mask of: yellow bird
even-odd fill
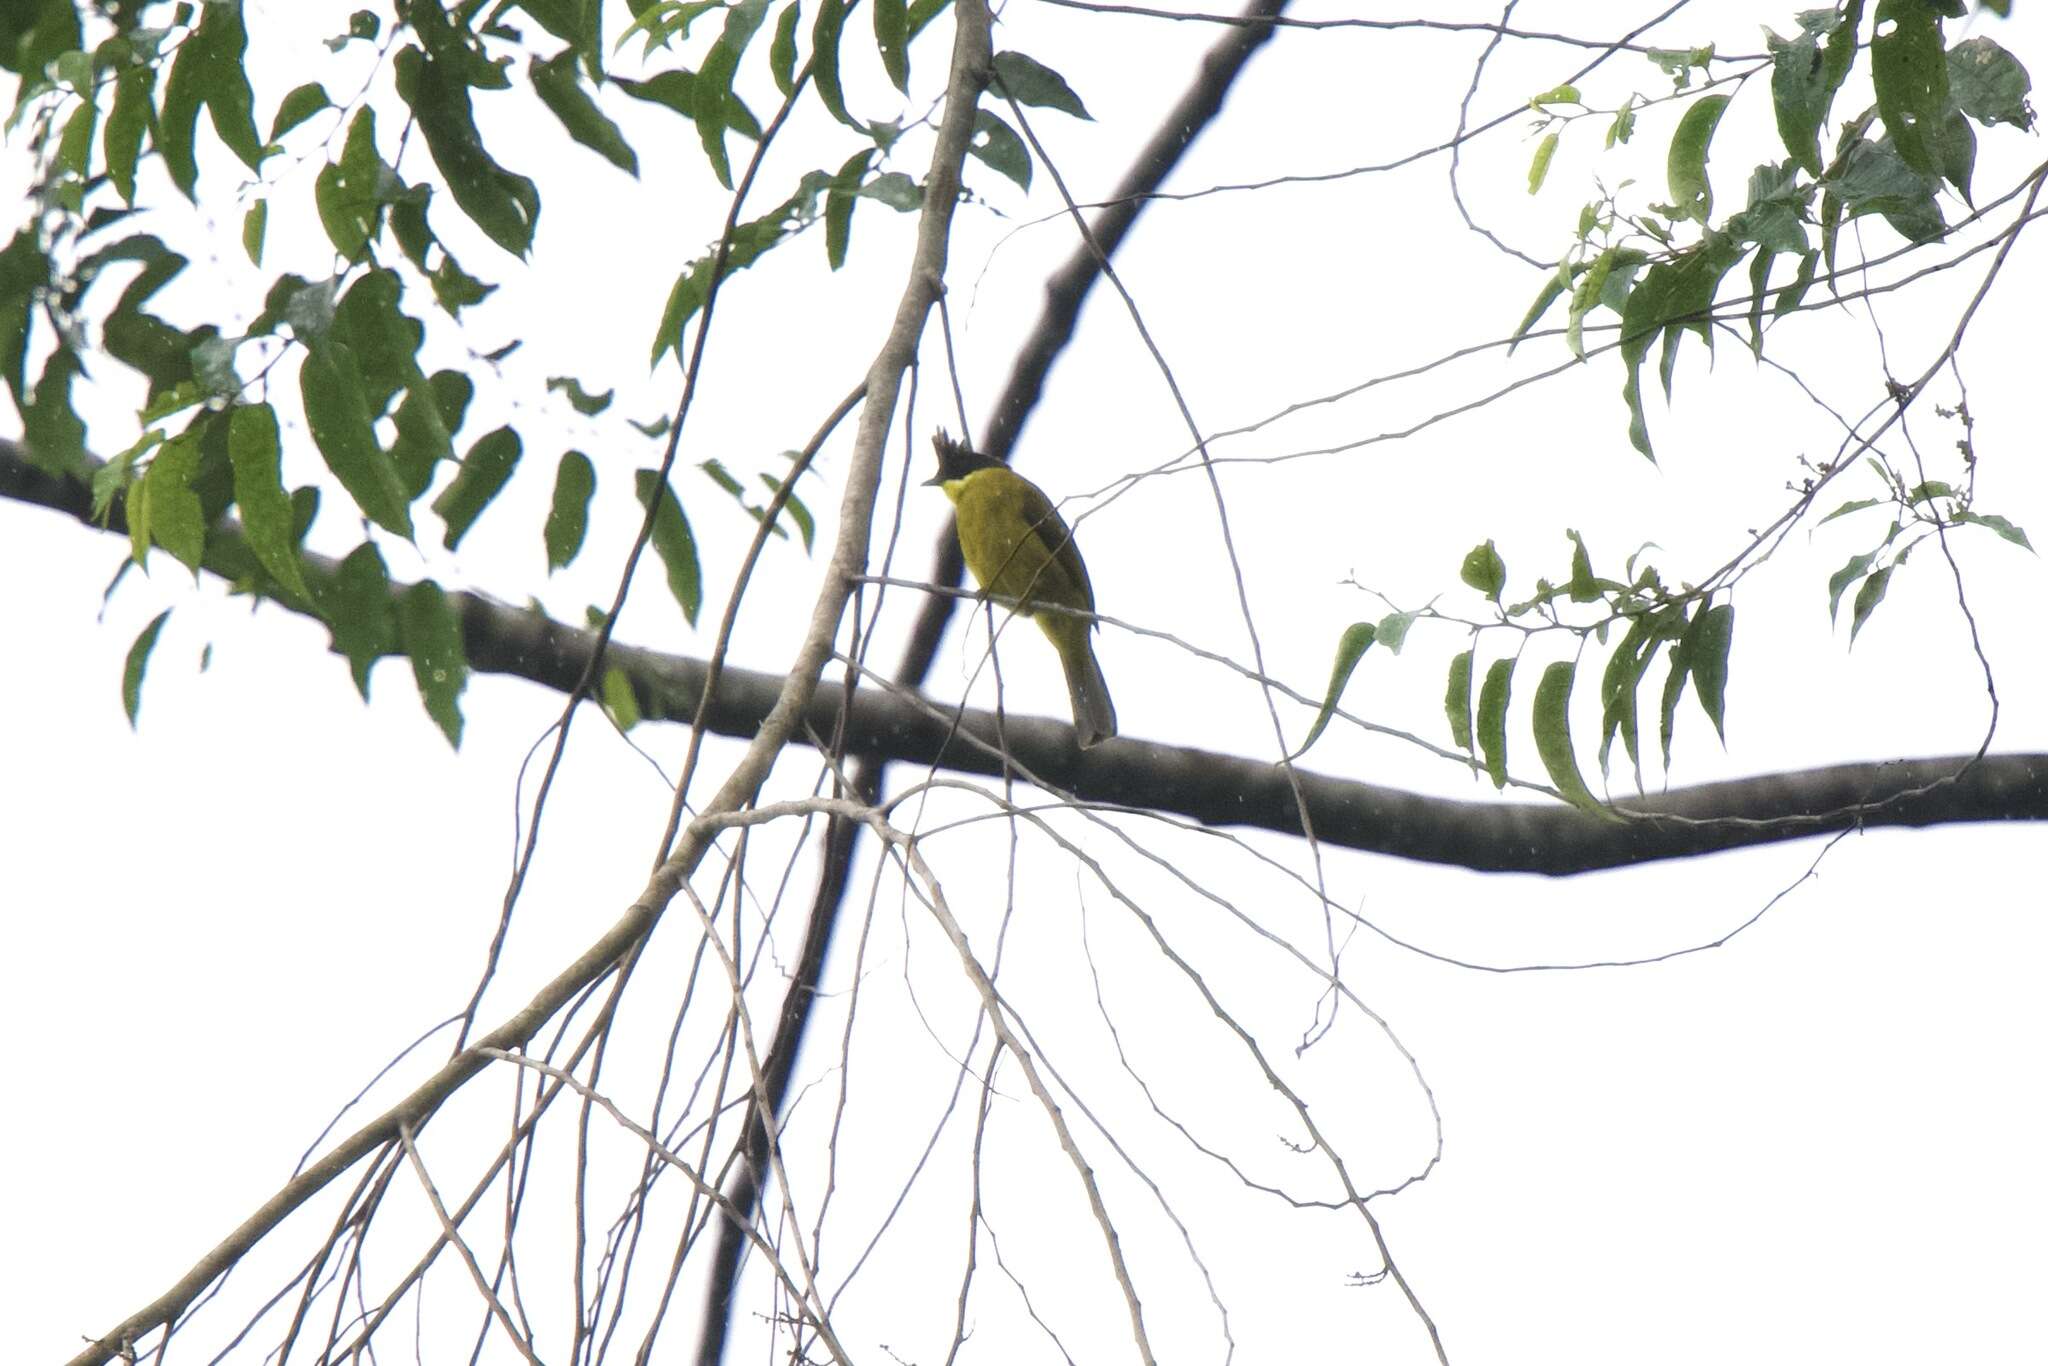
[[[1071,532],[1046,494],[1024,476],[940,432],[933,438],[940,470],[926,485],[939,487],[955,506],[958,537],[965,562],[985,593],[1016,602],[1018,614],[1035,619],[1056,650],[1064,668],[1079,745],[1086,749],[1117,733],[1115,711],[1092,645],[1093,618],[1060,611],[1038,611],[1042,605],[1093,613],[1094,599],[1086,568]]]

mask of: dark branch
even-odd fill
[[[1772,843],[1855,827],[1910,827],[2002,820],[2048,820],[2048,753],[1862,762],[1697,786],[1616,804],[1631,820],[1606,819],[1557,804],[1468,801],[1434,797],[1308,772],[1299,774],[1318,838],[1332,845],[1479,870],[1565,875]],[[1009,716],[999,732],[1016,764],[1079,801],[1182,817],[1205,824],[1299,833],[1298,809],[1283,772],[1273,764],[1195,749],[1121,738],[1082,753],[1066,722]],[[955,732],[949,713],[911,692],[861,689],[852,697],[844,748],[849,757],[999,776],[998,721],[990,711],[965,710]],[[472,667],[566,690],[580,677],[596,641],[592,633],[470,593],[453,593]],[[704,689],[704,662],[615,643],[608,656],[633,681],[644,716],[687,723]],[[46,506],[91,525],[90,493],[83,483],[31,467],[18,445],[0,438],[0,497]],[[714,733],[751,738],[779,692],[781,675],[728,668],[705,715]],[[831,735],[844,700],[840,684],[821,683],[805,717],[813,734]],[[208,567],[250,563],[237,526],[227,520],[209,534]],[[335,562],[308,554],[308,575],[317,580],[334,573]],[[117,507],[106,529],[125,532]]]

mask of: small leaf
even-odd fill
[[[1347,627],[1340,637],[1325,698],[1306,738],[1290,758],[1298,759],[1315,743],[1328,723],[1358,663],[1375,638],[1376,628],[1372,623],[1359,622]]]
[[[1879,505],[1882,500],[1870,498],[1847,501],[1822,517],[1817,525],[1823,524],[1836,518]]]
[[[554,376],[547,379],[546,386],[549,392],[560,392],[577,412],[585,416],[594,416],[606,410],[613,401],[613,389],[596,395],[589,394],[575,377]]]
[[[798,528],[800,538],[807,553],[812,552],[815,532],[815,521],[808,509],[792,491],[785,500],[784,507]],[[757,477],[775,493],[779,495],[783,487],[783,481],[763,472]]]
[[[136,728],[139,712],[141,687],[147,670],[148,663],[162,627],[170,614],[170,609],[164,609],[136,637],[126,657],[123,674],[122,695],[124,710],[132,728]]]
[[[1878,112],[1893,147],[1908,166],[1923,175],[1934,176],[1942,172],[1934,137],[1949,102],[1948,67],[1942,45],[1940,15],[1923,0],[1880,0],[1877,31],[1870,44],[1872,78]]]
[[[200,462],[199,427],[195,426],[161,446],[153,457],[141,483],[149,540],[163,547],[196,574],[203,558],[206,520],[199,497],[192,487]]]
[[[624,670],[615,665],[607,667],[600,688],[600,702],[621,731],[629,731],[641,721],[642,715],[631,681]]]
[[[1701,705],[1725,744],[1724,712],[1729,649],[1732,640],[1733,604],[1724,602],[1699,613],[1688,628],[1680,644]]]
[[[834,118],[856,130],[865,131],[859,121],[853,118],[846,109],[839,74],[839,48],[844,23],[853,6],[854,0],[822,0],[812,31],[812,61],[813,79],[824,107]]]
[[[268,200],[258,200],[244,215],[241,238],[245,253],[253,265],[261,267],[267,224]]]
[[[480,514],[504,488],[522,455],[522,441],[511,427],[501,427],[479,438],[467,452],[454,479],[434,501],[431,508],[445,523],[444,546],[454,551]]]
[[[1578,769],[1569,724],[1569,702],[1576,666],[1572,661],[1556,661],[1547,666],[1539,682],[1533,705],[1533,734],[1538,754],[1553,784],[1566,801],[1581,809],[1598,812],[1604,810],[1602,804],[1587,787]]]
[[[458,701],[466,686],[468,669],[463,645],[461,624],[440,585],[425,579],[408,589],[398,604],[398,636],[412,661],[414,674],[425,709],[454,749],[459,747],[464,722]]]
[[[349,660],[353,680],[365,702],[369,697],[369,670],[375,660],[398,650],[398,628],[388,575],[381,553],[375,545],[365,541],[344,558],[333,577],[317,587],[316,600],[321,616],[329,624],[333,649]]]
[[[1509,351],[1511,355],[1513,350],[1549,309],[1570,287],[1572,268],[1562,260],[1556,272],[1547,279],[1546,283],[1511,335]]]
[[[905,0],[870,0],[877,48],[886,74],[899,91],[908,93],[909,66],[907,53],[908,39],[908,18]]]
[[[301,570],[293,504],[281,483],[279,430],[275,412],[268,403],[238,406],[230,413],[228,447],[233,474],[235,499],[249,547],[266,572],[288,591],[305,600],[312,596]]]
[[[1531,107],[1538,109],[1550,104],[1581,103],[1581,93],[1576,86],[1568,83],[1556,86],[1549,90],[1531,97],[1530,102]]]
[[[1864,576],[1875,561],[1880,551],[1874,551],[1852,557],[1829,578],[1829,601],[1831,621],[1838,616],[1839,602],[1848,585]]]
[[[1592,572],[1589,553],[1579,532],[1572,531],[1567,533],[1574,546],[1571,573],[1568,590],[1571,600],[1576,603],[1587,603],[1601,600],[1602,591]]]
[[[644,508],[654,508],[652,542],[664,565],[669,586],[687,621],[694,626],[702,601],[701,571],[693,536],[682,508],[673,491],[656,470],[640,470],[635,473],[636,494]]]
[[[795,25],[800,16],[801,4],[792,0],[779,16],[770,46],[770,69],[778,90],[786,99],[794,93],[794,76],[796,65]]]
[[[325,461],[362,510],[373,521],[409,541],[412,537],[408,495],[389,456],[377,444],[360,368],[353,350],[344,342],[332,339],[311,345],[299,371],[301,397],[309,429]]]
[[[1865,623],[1885,597],[1893,566],[1888,566],[1869,575],[1864,581],[1855,598],[1852,609],[1851,646]]]
[[[1506,582],[1505,565],[1491,538],[1468,552],[1462,563],[1459,576],[1464,583],[1498,603]]]
[[[1449,666],[1445,696],[1445,710],[1454,745],[1469,754],[1473,751],[1472,702],[1472,673],[1474,650],[1470,647],[1453,658]]]
[[[2024,130],[2032,126],[2032,113],[2026,101],[2032,85],[2026,69],[2007,51],[1988,37],[1971,37],[1949,47],[1946,60],[1951,96],[1962,113],[1988,126],[2006,122]]]
[[[1511,679],[1514,663],[1511,658],[1502,658],[1490,665],[1480,690],[1477,719],[1477,737],[1487,772],[1497,790],[1505,788],[1507,780],[1506,753],[1506,719],[1511,689]]]
[[[568,566],[580,550],[587,530],[588,508],[595,486],[594,466],[589,458],[578,450],[566,451],[559,462],[550,510],[544,526],[544,541],[549,571]]]
[[[536,94],[574,141],[594,151],[622,171],[638,177],[638,156],[616,124],[604,114],[583,86],[575,48],[570,48],[546,62],[534,58],[528,70]]]
[[[1059,73],[1020,52],[1004,50],[993,58],[994,73],[1004,93],[1021,105],[1050,108],[1084,120],[1093,120],[1082,102]]]
[[[1686,110],[1673,137],[1667,160],[1667,175],[1670,194],[1678,216],[1705,223],[1711,215],[1712,195],[1707,170],[1710,145],[1719,121],[1731,97],[1726,95],[1708,95],[1698,99]]]
[[[268,140],[272,144],[277,143],[283,135],[324,109],[332,107],[324,87],[315,81],[297,86],[283,98],[274,117]]]
[[[1954,520],[1959,523],[1982,525],[2004,539],[2031,552],[2034,550],[2024,530],[2003,517],[1995,514],[1980,514],[1963,508],[1955,514]]]
[[[1390,653],[1398,655],[1408,632],[1418,615],[1416,611],[1390,613],[1378,623],[1375,639]]]
[[[1532,159],[1527,178],[1527,190],[1530,195],[1535,195],[1541,190],[1560,139],[1559,132],[1552,131],[1542,138]]]
[[[1032,164],[1028,148],[1020,136],[1002,119],[986,109],[977,109],[969,153],[1016,183],[1020,188],[1029,191],[1032,173]]]

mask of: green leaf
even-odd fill
[[[432,484],[439,461],[453,457],[453,433],[461,427],[474,387],[466,375],[453,369],[436,372],[425,384],[411,384],[395,415],[397,434],[389,453],[409,502],[419,497]]]
[[[1584,810],[1599,812],[1605,808],[1585,784],[1577,766],[1569,724],[1569,702],[1576,666],[1572,661],[1558,661],[1547,665],[1536,690],[1533,708],[1533,729],[1536,748],[1553,785],[1569,803]]]
[[[410,499],[393,463],[376,441],[361,368],[353,349],[343,341],[330,339],[312,344],[300,369],[300,392],[309,430],[327,464],[370,520],[409,540],[413,537],[408,508]]]
[[[2032,126],[2033,116],[2026,101],[2032,85],[2027,71],[2010,53],[1988,37],[1973,37],[1954,44],[1947,52],[1946,61],[1950,93],[1961,112],[1988,126],[2006,122],[2024,130]]]
[[[1924,0],[1879,0],[1876,35],[1870,45],[1872,77],[1878,111],[1894,148],[1908,166],[1924,175],[1937,176],[1942,169],[1935,145],[1936,130],[1949,102],[1947,61],[1943,52],[1940,15]]]
[[[1541,189],[1560,139],[1560,134],[1554,131],[1545,135],[1540,141],[1531,162],[1527,178],[1527,190],[1530,195],[1536,195]]]
[[[597,395],[590,394],[574,376],[550,376],[545,383],[549,392],[560,392],[577,412],[584,416],[594,416],[606,410],[612,404],[614,391],[607,390]]]
[[[1839,602],[1848,585],[1863,577],[1877,558],[1879,549],[1852,557],[1829,578],[1829,601],[1831,622],[1838,617]]]
[[[1654,341],[1661,336],[1665,341],[1664,371],[1667,387],[1679,329],[1686,327],[1696,328],[1711,346],[1711,337],[1705,317],[1723,276],[1744,253],[1726,234],[1710,233],[1700,246],[1672,260],[1652,265],[1629,295],[1623,311],[1620,350],[1625,369],[1624,398],[1630,412],[1630,441],[1643,456],[1654,459],[1640,397],[1640,365]]]
[[[559,461],[549,514],[544,525],[544,543],[550,572],[567,566],[579,552],[587,531],[588,509],[595,487],[594,464],[580,451],[568,450]]]
[[[1729,649],[1732,641],[1733,605],[1725,602],[1698,613],[1679,644],[1701,705],[1725,744],[1724,710]]]
[[[1824,524],[1836,518],[1879,505],[1884,500],[1874,499],[1859,499],[1845,502],[1821,518],[1816,525]]]
[[[1558,268],[1549,278],[1511,335],[1509,353],[1513,350],[1549,309],[1569,289],[1574,270],[1568,263],[1560,261]]]
[[[51,352],[29,400],[22,408],[23,434],[32,461],[40,468],[57,473],[73,473],[87,467],[84,445],[86,430],[75,410],[71,391],[73,383],[83,372],[78,356],[67,346],[59,346]]]
[[[272,144],[277,143],[283,135],[324,109],[332,107],[324,87],[315,81],[297,86],[283,98],[274,117],[268,141]]]
[[[1020,105],[1049,108],[1085,120],[1093,120],[1083,102],[1059,73],[1021,52],[1003,51],[993,58],[994,74],[1003,92]]]
[[[908,18],[905,0],[870,0],[877,48],[886,74],[899,91],[908,94]]]
[[[275,412],[268,403],[236,406],[230,414],[228,444],[233,473],[234,494],[247,541],[258,562],[282,587],[303,600],[312,596],[301,568],[292,502],[281,483],[279,429]]]
[[[398,604],[398,637],[412,662],[414,674],[425,709],[454,749],[459,747],[464,722],[458,702],[466,685],[468,669],[463,644],[461,623],[440,586],[425,579],[408,589]]]
[[[1707,170],[1710,145],[1721,117],[1731,97],[1726,95],[1707,95],[1693,102],[1681,119],[1668,152],[1667,175],[1670,194],[1678,216],[1706,223],[1711,215],[1712,195]]]
[[[392,62],[398,91],[413,112],[433,158],[459,206],[495,243],[511,254],[523,257],[529,252],[541,203],[533,181],[503,168],[486,151],[473,119],[465,73],[455,73],[414,45],[401,48]]]
[[[1984,526],[2002,538],[2031,552],[2034,550],[2025,532],[2006,518],[1993,514],[1981,514],[1963,508],[1954,514],[1954,521]]]
[[[127,655],[123,670],[122,695],[124,710],[132,728],[137,727],[141,689],[150,658],[161,630],[170,613],[170,609],[164,609],[136,637]]]
[[[765,17],[769,0],[737,0],[727,8],[724,28],[700,67],[695,93],[695,117],[700,139],[717,180],[729,191],[732,187],[731,173],[723,135],[732,124],[726,105],[734,102],[732,87],[741,56]]]
[[[1461,565],[1460,576],[1464,583],[1498,603],[1506,582],[1506,574],[1504,562],[1490,539],[1468,552]]]
[[[252,264],[260,267],[266,234],[268,200],[258,200],[244,215],[241,238],[245,253]]]
[[[1031,158],[1027,146],[1019,135],[997,115],[985,109],[977,109],[969,153],[1016,183],[1020,188],[1028,191],[1032,174]]]
[[[152,119],[156,68],[144,65],[124,68],[116,79],[113,105],[103,130],[103,153],[110,177],[123,200],[132,206],[135,199],[135,169],[140,153],[142,138]]]
[[[1449,666],[1445,696],[1445,711],[1454,745],[1469,754],[1473,751],[1474,742],[1472,720],[1472,674],[1474,650],[1469,648],[1454,657]]]
[[[24,89],[34,84],[51,61],[80,48],[83,41],[79,13],[71,0],[11,0],[0,12],[0,67],[22,76]]]
[[[1602,733],[1598,756],[1603,776],[1609,772],[1609,758],[1614,737],[1620,736],[1640,787],[1639,732],[1637,694],[1643,676],[1661,643],[1653,632],[1648,613],[1631,618],[1629,628],[1609,658],[1601,678]]]
[[[1359,661],[1375,639],[1376,627],[1373,623],[1359,622],[1347,627],[1340,637],[1325,697],[1307,737],[1290,758],[1298,759],[1315,743],[1327,725]]]
[[[1598,601],[1603,597],[1602,590],[1592,571],[1589,554],[1582,537],[1576,530],[1566,533],[1574,546],[1568,592],[1571,600],[1576,603],[1586,603]]]
[[[1888,566],[1872,573],[1864,581],[1855,598],[1852,609],[1851,647],[1864,625],[1885,596],[1894,566]]]
[[[816,196],[823,193],[830,180],[818,171],[807,175],[797,192],[781,205],[734,228],[721,279],[750,266],[803,225],[812,212]],[[680,274],[670,292],[650,355],[650,366],[659,362],[665,352],[680,345],[683,326],[703,307],[712,285],[717,249],[691,262]]]
[[[1892,227],[1911,242],[1937,240],[1946,230],[1935,196],[1941,180],[1938,174],[1924,175],[1913,169],[1892,147],[1866,140],[1856,141],[1838,161],[1839,168],[1832,187],[1849,218],[1875,212],[1881,214]]]
[[[203,558],[206,520],[198,494],[191,488],[200,466],[199,432],[197,426],[164,443],[155,453],[139,485],[140,498],[146,510],[143,521],[147,529],[147,539],[167,550],[196,575]]]
[[[630,678],[620,666],[607,666],[600,688],[600,703],[621,731],[629,731],[641,721],[642,715]]]
[[[603,113],[582,84],[576,49],[570,48],[548,61],[533,60],[528,71],[537,95],[574,141],[593,150],[620,169],[637,178],[638,166],[636,153],[616,124]]]
[[[1932,139],[1942,170],[1942,178],[1952,185],[1966,204],[1972,203],[1971,184],[1976,153],[1976,136],[1967,119],[1959,109],[1951,106],[1943,115]]]
[[[394,177],[376,149],[374,111],[367,106],[360,108],[351,123],[340,162],[323,166],[315,179],[315,202],[323,226],[338,252],[348,261],[356,260],[377,230],[386,199],[386,190]]]
[[[1802,255],[1793,283],[1780,291],[1772,308],[1772,317],[1781,317],[1797,309],[1814,281],[1821,254],[1818,249],[1810,249]]]
[[[509,427],[501,427],[479,438],[466,454],[455,478],[431,506],[445,523],[444,546],[453,551],[488,504],[501,492],[520,459],[522,447],[518,434]]]
[[[1398,655],[1408,633],[1418,615],[1417,611],[1393,612],[1382,618],[1376,627],[1375,639],[1390,653]]]
[[[1511,679],[1514,663],[1509,657],[1495,661],[1490,665],[1480,690],[1477,719],[1477,737],[1487,772],[1497,790],[1504,789],[1507,781],[1506,719],[1511,689]]]
[[[1531,97],[1529,102],[1531,107],[1539,110],[1547,105],[1568,103],[1575,104],[1582,103],[1580,90],[1574,85],[1566,83],[1555,86],[1549,90]]]
[[[839,74],[839,49],[844,22],[855,0],[822,0],[812,30],[812,73],[821,101],[828,112],[837,120],[858,131],[866,130],[846,109]]]
[[[682,508],[673,491],[656,470],[640,470],[635,473],[636,494],[644,508],[654,507],[652,542],[664,565],[670,589],[688,622],[694,626],[702,601],[702,579],[694,539]]]
[[[771,73],[779,91],[786,99],[794,93],[796,61],[795,25],[800,15],[801,5],[796,0],[792,0],[778,18],[770,48],[770,63]]]
[[[1794,39],[1783,39],[1769,29],[1765,29],[1766,46],[1773,58],[1772,97],[1780,140],[1791,157],[1812,176],[1819,177],[1823,168],[1817,134],[1827,116],[1835,91],[1819,49],[1819,38],[1833,31],[1837,17],[1832,10],[1813,10],[1798,15],[1801,31]]]
[[[369,697],[369,670],[375,660],[398,650],[398,627],[388,574],[381,553],[375,545],[365,541],[344,558],[332,578],[317,586],[315,595],[320,614],[330,628],[333,649],[349,660],[353,680],[365,702]]]
[[[802,501],[792,491],[785,500],[784,507],[798,528],[800,538],[808,554],[813,550],[815,531],[814,518]],[[784,482],[763,472],[759,477],[774,493],[780,494]]]

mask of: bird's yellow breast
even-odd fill
[[[1040,603],[1093,611],[1092,589],[1071,533],[1041,489],[1008,469],[977,469],[958,479],[945,481],[940,486],[955,506],[963,558],[980,586],[991,594],[1018,601],[1026,616]]]

